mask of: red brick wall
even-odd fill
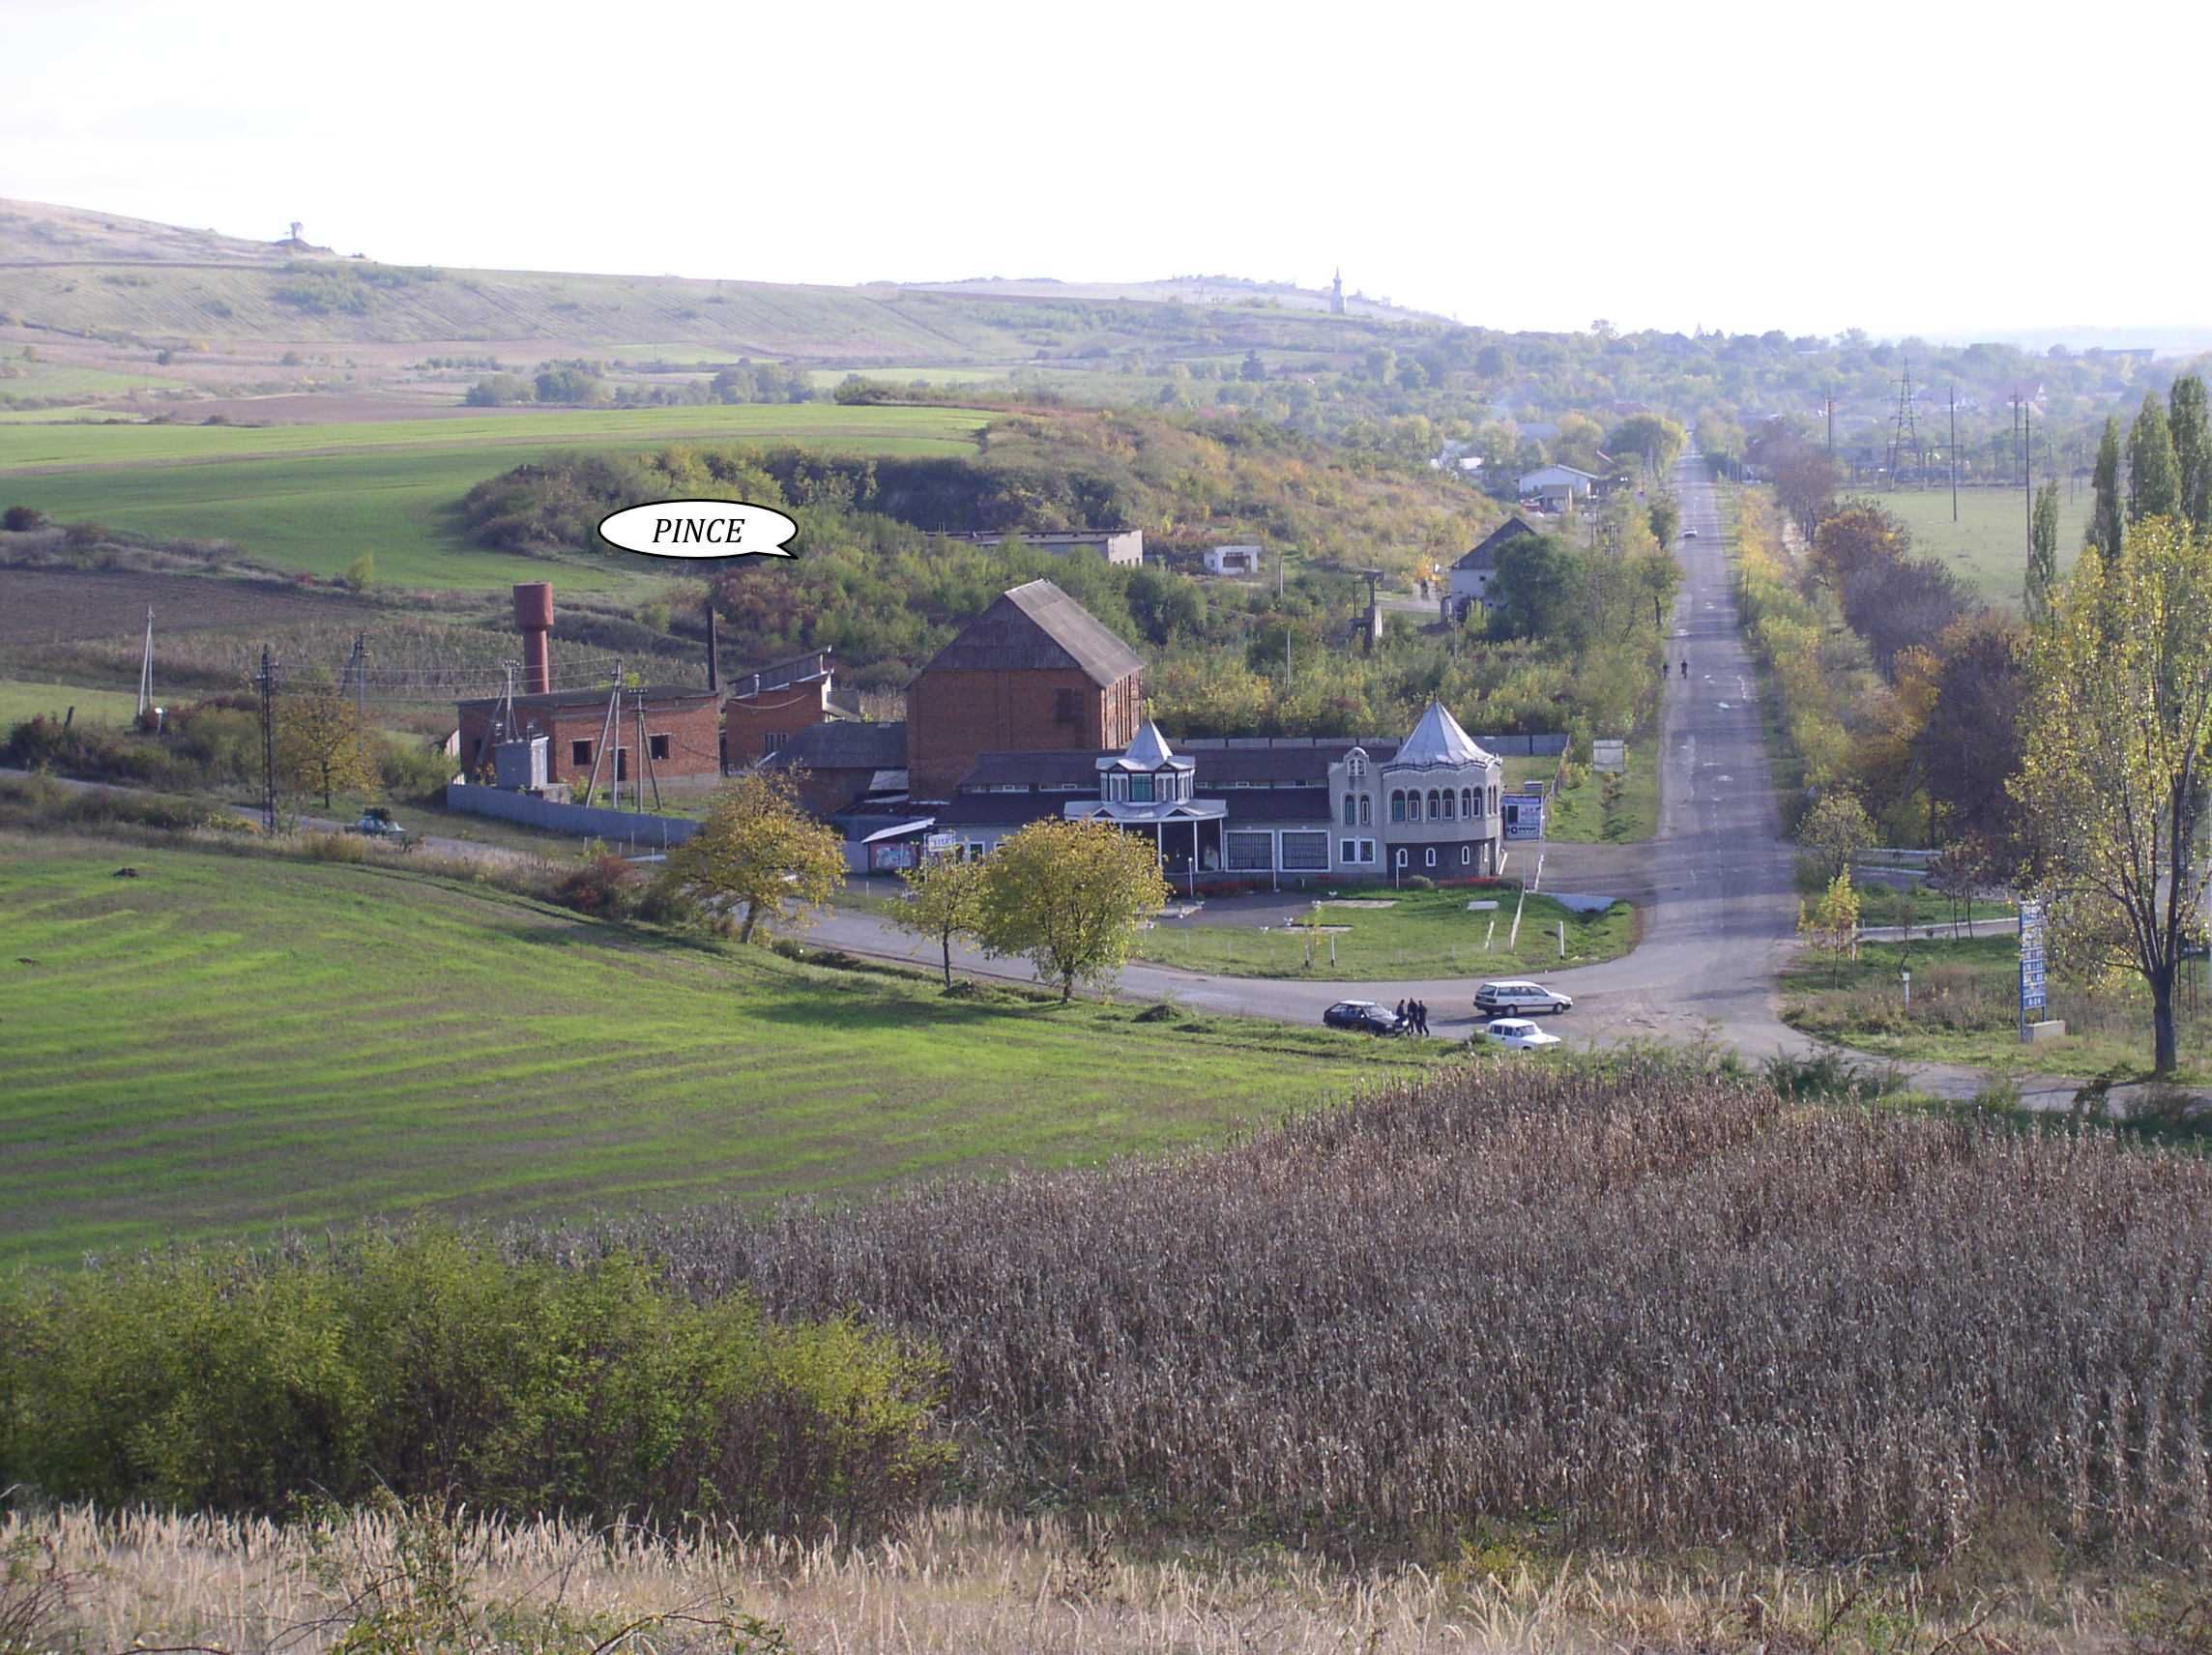
[[[719,707],[713,699],[646,706],[646,736],[667,736],[668,757],[653,759],[654,773],[662,780],[719,775]],[[525,733],[548,736],[548,781],[583,783],[591,776],[591,754],[597,754],[604,726],[605,707],[601,705],[549,709],[517,708],[516,716]],[[494,710],[487,706],[460,710],[460,763],[474,771],[477,749]],[[636,720],[627,706],[614,745],[621,750],[636,748]],[[643,778],[643,755],[630,751],[626,775]],[[613,774],[612,763],[600,765],[600,782],[603,787]],[[588,752],[579,765],[573,743],[588,742]]]
[[[747,767],[768,753],[767,736],[776,732],[787,738],[807,727],[826,721],[823,682],[811,681],[768,690],[755,697],[732,696],[725,705],[726,758],[732,770]]]
[[[1125,746],[1135,734],[1141,703],[1141,674],[1134,674],[1103,691],[1078,669],[1054,671],[925,671],[909,688],[907,697],[910,795],[917,798],[947,798],[981,752]]]

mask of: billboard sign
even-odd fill
[[[1500,801],[1503,821],[1503,835],[1506,840],[1528,839],[1541,839],[1544,834],[1545,798],[1541,792],[1505,795]]]
[[[2023,900],[2019,906],[2020,959],[2019,964],[2020,1010],[2023,1023],[2031,1012],[2040,1012],[2047,1007],[2047,917],[2043,902]]]

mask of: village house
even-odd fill
[[[982,546],[997,547],[1011,539],[1018,539],[1023,545],[1058,557],[1084,550],[1094,551],[1113,566],[1139,566],[1144,561],[1144,539],[1142,530],[1113,531],[1023,531],[1009,530],[949,533],[945,537]]]
[[[1441,599],[1444,620],[1463,624],[1471,609],[1488,609],[1497,576],[1499,552],[1518,539],[1536,537],[1538,532],[1519,517],[1508,517],[1506,521],[1453,564],[1448,570],[1447,589]]]

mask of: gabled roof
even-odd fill
[[[1411,735],[1385,769],[1450,767],[1490,764],[1496,761],[1474,741],[1440,701],[1432,701]]]
[[[1143,670],[1142,658],[1053,582],[1040,579],[1006,591],[923,668],[923,676],[934,670],[985,671],[1078,669],[1100,687],[1109,687]]]
[[[906,765],[906,727],[903,721],[871,722],[856,720],[834,720],[803,727],[793,734],[784,745],[763,762],[770,769],[796,767],[811,770],[833,769],[898,769]]]
[[[1521,537],[1536,536],[1537,532],[1517,515],[1510,517],[1452,566],[1455,569],[1476,571],[1496,570],[1498,550]]]

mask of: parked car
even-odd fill
[[[1473,1002],[1476,1015],[1484,1018],[1501,1015],[1534,1015],[1562,1013],[1572,1008],[1572,998],[1532,981],[1510,980],[1482,983],[1478,988]]]
[[[1700,537],[1699,533],[1695,528],[1689,528],[1682,531],[1682,537],[1686,539]]]
[[[1482,1037],[1490,1044],[1506,1050],[1542,1050],[1559,1046],[1562,1042],[1559,1037],[1544,1031],[1536,1024],[1524,1019],[1502,1018],[1492,1021],[1483,1029]]]
[[[373,837],[404,842],[408,837],[407,830],[383,807],[369,807],[348,830],[354,832]]]
[[[1407,1024],[1395,1012],[1375,1002],[1360,1001],[1347,1001],[1334,1003],[1324,1011],[1323,1022],[1328,1027],[1382,1035],[1407,1033]]]

